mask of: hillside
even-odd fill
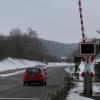
[[[78,47],[78,45],[76,44],[65,44],[52,41],[48,40],[44,40],[37,37],[38,38],[33,37],[33,35],[30,36],[30,34],[24,34],[20,33],[20,36],[18,33],[14,34],[14,33],[8,36],[0,36],[0,60],[1,60],[8,57],[16,58],[33,59],[41,61],[47,60],[45,61],[57,61],[57,57],[67,57],[72,54],[73,54],[73,50],[74,52]]]
[[[54,55],[52,56],[63,57],[67,57],[73,53],[73,51],[74,51],[78,48],[78,44],[72,44],[66,43],[66,44],[53,41],[40,39],[40,40],[44,45],[47,49],[49,54]]]

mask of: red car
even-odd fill
[[[47,82],[46,78],[47,80],[46,75],[43,69],[41,68],[37,68],[33,67],[31,68],[27,68],[24,74],[23,83],[24,87],[26,85],[30,85],[34,83],[40,83],[42,86],[46,85]]]

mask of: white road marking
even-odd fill
[[[23,70],[19,71],[11,73],[5,74],[1,74],[0,77],[6,77],[16,75],[22,73],[26,72],[24,71],[26,70]]]
[[[13,85],[9,86],[3,85],[1,86],[0,87],[0,92],[8,89],[13,87]]]
[[[0,100],[6,100],[4,99],[9,100],[40,100],[37,98],[14,98],[4,97],[0,97]]]

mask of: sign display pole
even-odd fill
[[[78,0],[79,9],[80,17],[81,28],[82,34],[82,42],[80,44],[80,56],[81,56],[85,66],[85,70],[83,71],[82,75],[84,78],[84,94],[87,95],[92,95],[93,90],[92,86],[93,88],[92,83],[92,79],[93,75],[91,74],[93,74],[90,68],[90,66],[93,60],[92,57],[95,58],[93,57],[96,53],[95,47],[95,43],[89,42],[91,43],[87,42],[86,37],[84,33],[84,30],[83,17],[82,13],[81,0]]]
[[[80,54],[82,57],[83,63],[84,61],[85,68],[82,74],[82,77],[84,77],[84,94],[88,96],[91,95],[92,95],[93,91],[92,79],[94,76],[94,75],[90,67],[95,57],[96,51],[95,47],[96,49],[96,47],[94,42],[86,42],[82,43],[81,41],[80,46]]]
[[[87,72],[85,77],[84,78],[84,94],[88,96],[91,95],[92,95],[93,91],[92,78],[90,74],[88,73],[90,72]]]
[[[91,63],[89,58],[86,58],[86,61],[84,63],[85,67],[84,72],[84,94],[87,95],[92,95],[93,91],[92,78],[92,72],[90,68]]]

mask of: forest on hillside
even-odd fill
[[[29,59],[33,60],[46,61],[46,62],[50,61],[54,62],[59,61],[61,61],[60,57],[64,57],[68,58],[66,60],[69,58],[71,58],[71,59],[75,56],[79,56],[79,43],[71,43],[73,44],[65,43],[61,43],[53,41],[41,39],[38,37],[38,33],[31,28],[28,28],[26,32],[23,32],[19,29],[21,28],[14,28],[9,31],[9,35],[7,36],[6,34],[6,36],[2,34],[0,34],[0,60],[4,59],[8,57],[17,58]],[[97,54],[100,50],[100,46],[96,46],[96,48]]]
[[[46,48],[43,44],[43,43],[40,42],[38,38],[38,34],[35,32],[37,31],[35,31],[30,28],[28,28],[27,32],[23,33],[25,32],[20,32],[22,31],[18,28],[13,28],[15,29],[11,29],[9,33],[9,36],[5,36],[1,34],[0,37],[0,58],[1,60],[7,57],[17,58],[32,59],[42,61],[56,61],[57,59],[56,57],[51,55],[47,54],[48,50]]]

